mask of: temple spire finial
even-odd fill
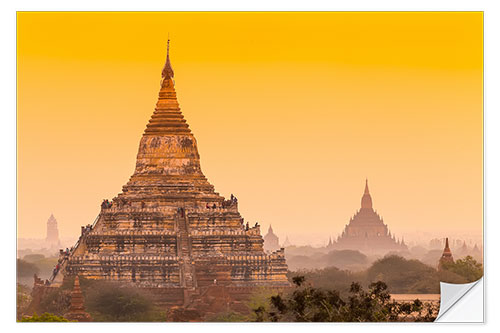
[[[168,36],[167,45],[167,53],[166,62],[162,72],[162,78],[165,80],[172,79],[174,76],[174,72],[170,61],[169,54],[169,48],[170,40]]]
[[[372,200],[369,192],[368,185],[368,181],[366,178],[365,187],[365,188],[361,203],[361,208],[364,209],[373,209],[372,206]]]

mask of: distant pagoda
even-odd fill
[[[59,236],[57,221],[53,215],[54,214],[51,214],[47,222],[46,236],[45,243],[51,248],[56,247],[60,247],[60,243]]]
[[[453,255],[449,246],[449,242],[447,237],[445,241],[445,246],[441,257],[438,264],[438,270],[442,270],[444,265],[445,266],[448,263],[454,263]]]
[[[292,244],[289,239],[287,235],[283,244],[283,246],[284,248],[292,246]]]
[[[396,240],[395,236],[391,234],[386,224],[384,224],[383,220],[374,210],[372,206],[372,200],[368,186],[368,181],[366,180],[364,193],[361,202],[361,209],[351,218],[342,235],[338,237],[336,241],[327,245],[328,248],[339,250],[349,249],[350,250],[358,250],[365,253],[386,253],[392,251],[404,251],[408,250],[403,238],[401,241]]]
[[[274,252],[281,249],[278,236],[274,234],[273,230],[271,225],[270,224],[268,231],[268,233],[263,237],[264,241],[264,250],[269,253]]]
[[[199,288],[216,284],[232,287],[278,287],[289,286],[284,251],[280,250],[270,254],[264,252],[260,227],[245,224],[239,212],[236,198],[227,200],[216,192],[202,172],[196,140],[180,110],[173,81],[174,72],[171,65],[167,46],[167,59],[163,70],[158,102],[139,144],[135,171],[120,193],[110,202],[103,202],[100,213],[94,225],[82,228],[82,235],[75,247],[62,263],[61,268],[52,281],[52,285],[60,285],[64,276],[77,274],[85,278],[129,282],[142,287],[172,289],[171,295],[182,295],[183,290],[193,293]]]

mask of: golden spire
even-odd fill
[[[172,79],[174,76],[174,72],[171,65],[169,55],[169,47],[170,39],[168,39],[167,44],[167,56],[165,65],[162,72],[162,77],[164,80],[167,79]]]

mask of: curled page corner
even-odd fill
[[[441,294],[440,303],[440,310],[435,322],[484,322],[483,307],[483,278],[482,278],[474,282],[465,284],[452,284],[441,282],[440,285]]]

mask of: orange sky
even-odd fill
[[[375,12],[271,13],[98,13],[18,13],[18,237],[45,237],[45,223],[52,212],[58,220],[61,236],[77,236],[82,224],[92,223],[103,199],[116,196],[133,172],[139,141],[155,105],[165,56],[167,33],[171,38],[171,58],[175,73],[177,93],[182,110],[198,142],[203,172],[221,195],[237,194],[241,215],[252,222],[259,221],[266,229],[270,222],[280,238],[289,235],[292,241],[325,242],[329,235],[336,236],[359,207],[365,178],[368,177],[374,205],[392,231],[409,239],[417,232],[481,235],[482,229],[482,116],[483,13],[391,13]]]

